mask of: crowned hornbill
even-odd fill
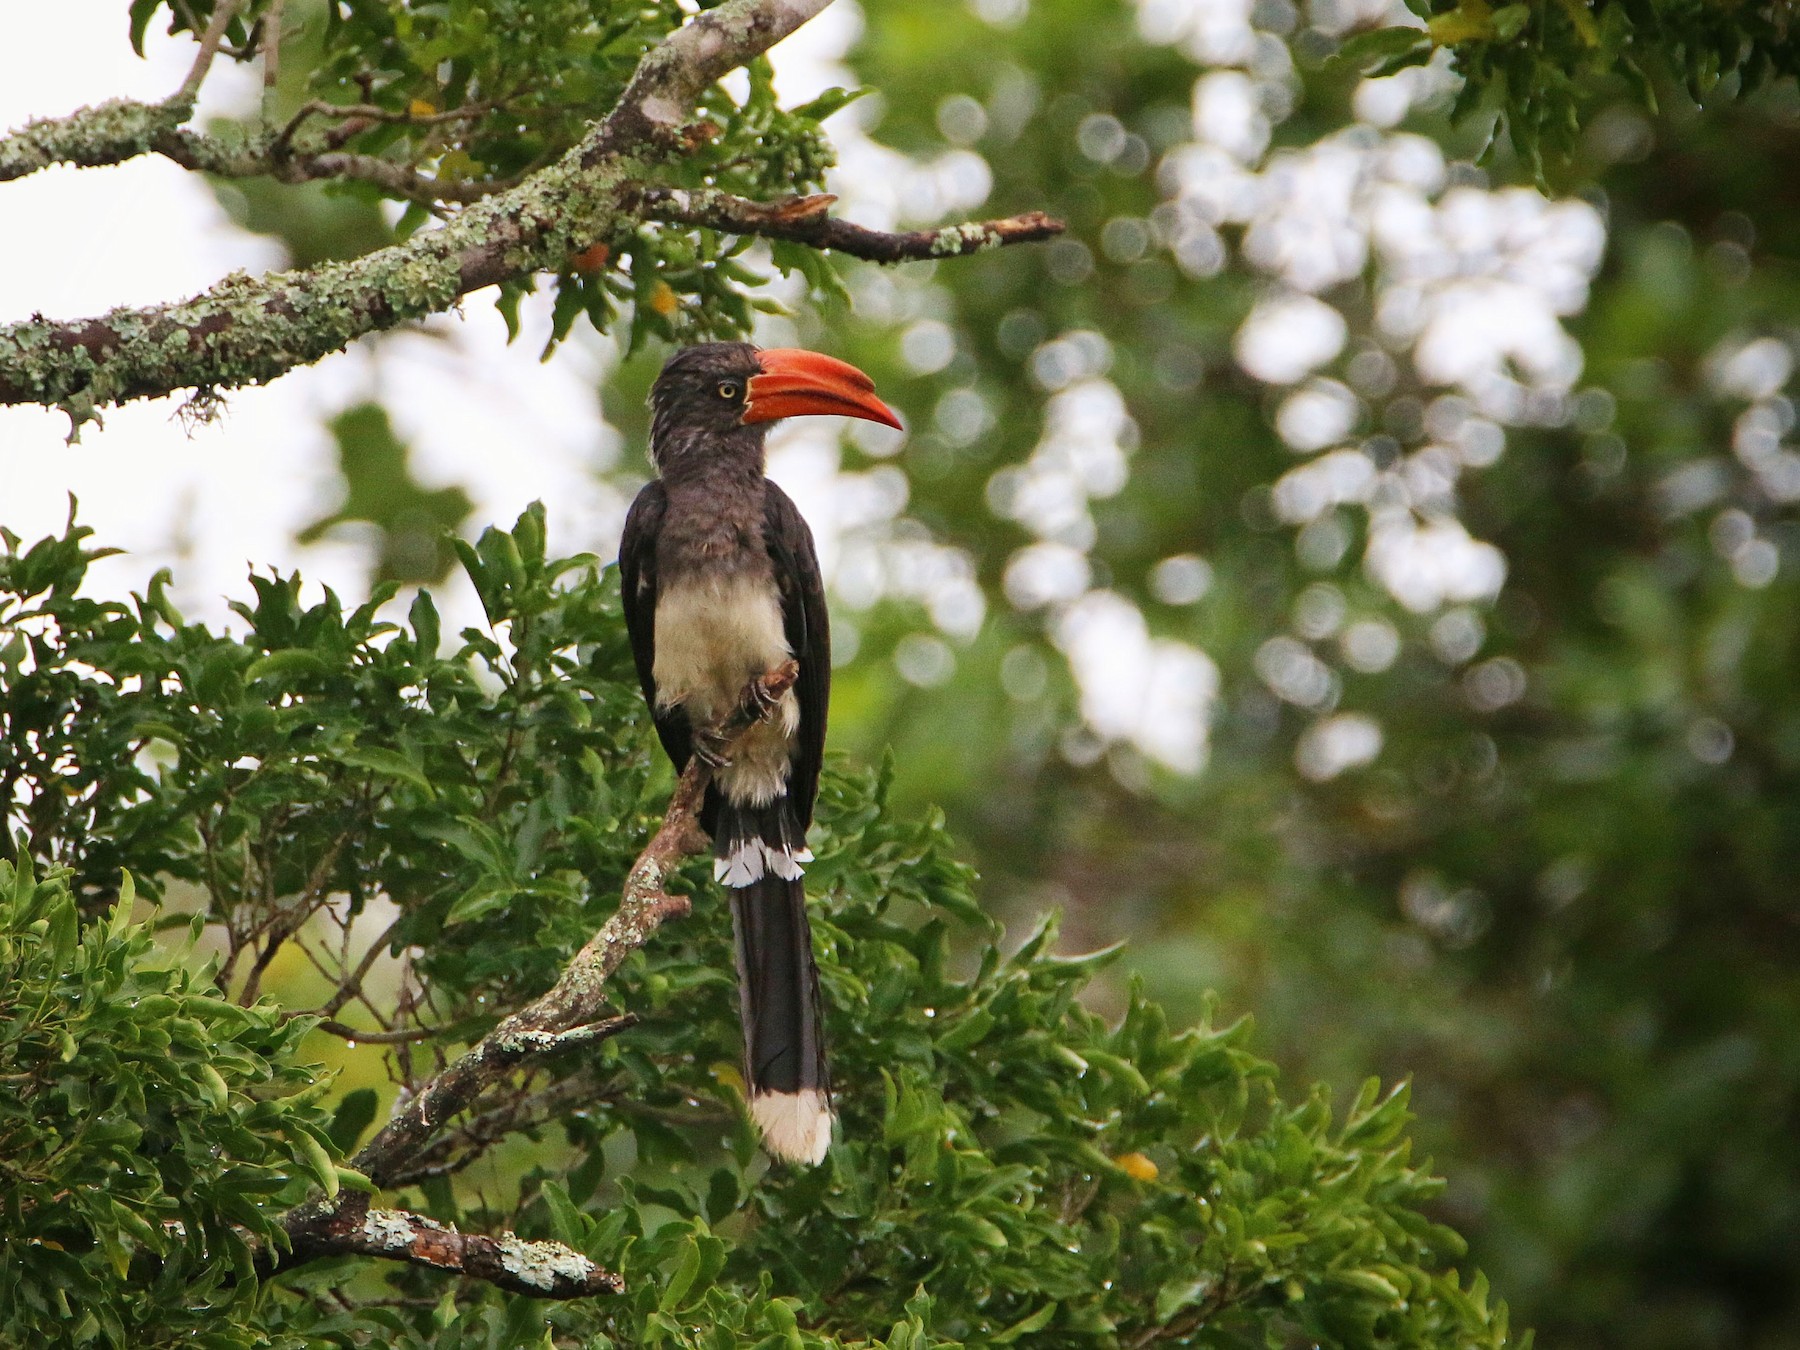
[[[789,496],[763,476],[767,424],[797,414],[838,414],[901,426],[864,374],[843,361],[800,350],[717,343],[683,349],[668,361],[653,387],[650,450],[659,478],[640,491],[628,515],[619,551],[624,610],[639,678],[663,746],[679,772],[696,753],[716,764],[700,818],[714,840],[716,878],[729,889],[736,940],[746,1083],[750,1109],[772,1154],[816,1164],[829,1146],[832,1118],[815,967],[801,877],[826,728],[830,665],[826,604],[811,532]],[[725,757],[715,728],[737,705],[748,684],[792,657],[799,677],[770,717],[743,734]]]

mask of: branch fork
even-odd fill
[[[619,908],[578,952],[551,990],[511,1015],[416,1092],[399,1100],[389,1121],[350,1162],[379,1189],[393,1186],[415,1166],[448,1124],[509,1072],[537,1058],[595,1044],[639,1023],[636,1014],[601,1017],[606,981],[666,920],[687,915],[691,902],[666,890],[667,881],[684,857],[704,851],[709,844],[697,818],[714,770],[696,755],[682,772],[661,824],[626,875]],[[405,1211],[370,1209],[367,1194],[346,1191],[334,1202],[310,1201],[283,1218],[290,1250],[264,1256],[264,1273],[273,1273],[328,1256],[359,1255],[404,1261],[483,1279],[523,1295],[556,1299],[623,1291],[623,1281],[562,1244],[526,1241],[506,1232],[495,1238],[461,1233]],[[717,731],[727,752],[753,727],[773,715],[798,678],[799,665],[791,659],[749,683]]]

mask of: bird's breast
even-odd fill
[[[658,706],[685,705],[694,721],[704,723],[717,719],[736,703],[746,684],[792,656],[786,639],[778,593],[772,578],[766,575],[688,576],[665,586],[658,599],[655,615],[655,655],[653,674]]]

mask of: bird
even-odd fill
[[[748,1110],[770,1155],[795,1163],[818,1164],[830,1147],[833,1113],[819,990],[802,878],[826,732],[831,668],[828,611],[811,530],[788,494],[765,477],[765,438],[773,422],[804,415],[840,415],[902,428],[898,415],[875,395],[872,378],[851,364],[807,350],[717,341],[683,348],[668,359],[652,387],[649,453],[657,476],[638,493],[627,515],[618,554],[623,607],[638,678],[662,746],[679,774],[696,754],[714,767],[699,819],[713,840],[714,874],[730,898],[736,954]],[[769,714],[728,748],[717,730],[750,683],[792,659],[799,675]]]

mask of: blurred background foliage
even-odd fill
[[[1063,241],[947,265],[841,268],[843,297],[772,285],[793,315],[761,320],[767,341],[814,344],[863,365],[910,424],[907,439],[807,427],[778,442],[773,465],[821,480],[840,641],[832,745],[859,762],[893,751],[897,802],[941,805],[1004,918],[1060,905],[1069,946],[1131,940],[1109,979],[1136,972],[1179,1022],[1214,989],[1288,1069],[1347,1087],[1368,1074],[1413,1075],[1424,1141],[1452,1182],[1439,1210],[1546,1346],[1800,1346],[1800,910],[1792,862],[1800,851],[1799,457],[1788,445],[1800,294],[1800,103],[1781,6],[1385,4],[1372,0],[939,0],[863,7],[840,83],[876,91],[828,122],[846,212],[882,224],[1044,208],[1070,224]],[[417,531],[465,518],[455,491],[400,486],[405,451],[375,408],[335,423],[350,517],[383,533],[372,578],[427,576]],[[671,293],[615,268],[570,284],[602,321],[616,302],[663,333],[704,331],[726,242],[700,240],[657,262]],[[623,495],[645,476],[643,394],[665,352],[575,329],[608,356],[600,407],[631,448],[612,472]],[[322,256],[341,194],[230,184],[220,192],[247,226],[288,238],[297,261]],[[802,185],[824,165],[817,157],[735,188]],[[502,175],[532,162],[494,144],[469,172]],[[1124,984],[1101,982],[1094,1006],[1122,1009]],[[392,229],[366,200],[360,229]]]

